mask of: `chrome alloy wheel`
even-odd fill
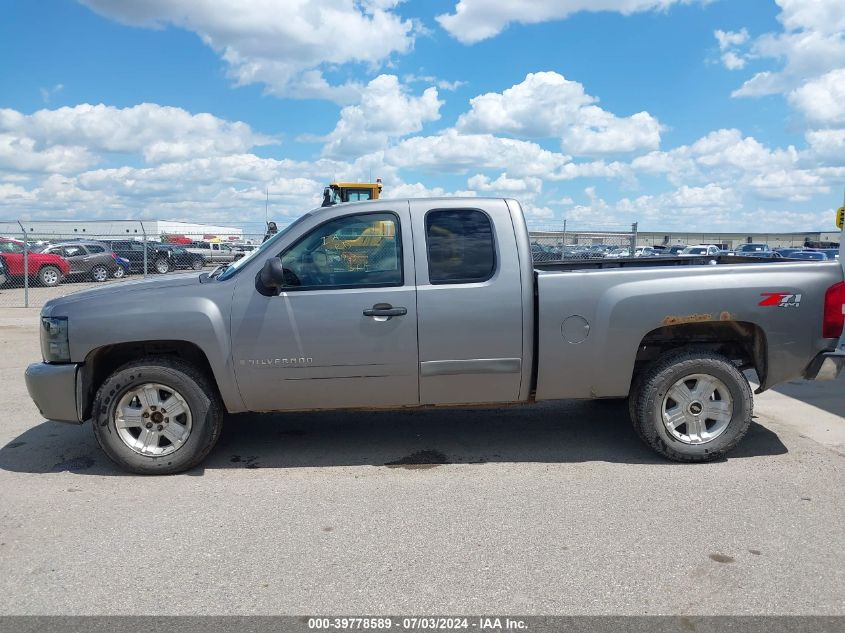
[[[95,266],[91,272],[92,278],[97,282],[103,282],[107,280],[109,275],[107,269],[103,266]]]
[[[50,286],[58,285],[59,281],[59,274],[56,270],[51,267],[43,270],[41,274],[42,281],[45,285]]]
[[[662,420],[667,431],[677,440],[686,444],[695,445],[705,444],[719,437],[727,428],[732,419],[734,410],[732,397],[728,388],[722,381],[713,376],[705,374],[692,374],[677,381],[668,391],[663,400],[662,407]]]
[[[128,448],[141,455],[155,457],[167,455],[176,451],[187,441],[192,429],[192,421],[190,409],[185,399],[177,392],[171,388],[157,383],[145,383],[134,387],[125,393],[117,404],[114,414],[114,422],[119,437]]]

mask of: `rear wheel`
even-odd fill
[[[38,279],[41,285],[48,287],[58,286],[61,282],[62,277],[61,272],[57,267],[50,265],[41,268],[38,273]]]
[[[194,259],[191,265],[193,270],[198,271],[202,269],[203,267],[203,260],[196,258],[198,259]]]
[[[123,469],[140,474],[173,474],[192,468],[204,459],[216,443],[222,427],[222,408],[213,386],[194,366],[177,359],[152,357],[126,365],[114,372],[101,386],[96,396],[92,416],[95,437],[107,456]]]
[[[126,275],[125,270],[122,266],[118,265],[118,266],[112,273],[113,278],[118,279],[122,278]]]
[[[633,425],[642,440],[660,454],[675,461],[698,462],[708,461],[722,457],[736,446],[747,432],[752,419],[753,399],[751,389],[745,377],[727,357],[707,351],[686,350],[667,354],[656,362],[636,383],[630,398],[630,408]]]
[[[103,282],[107,280],[109,276],[109,273],[105,266],[100,265],[96,265],[91,269],[90,274],[93,281],[98,282]]]

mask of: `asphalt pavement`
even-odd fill
[[[565,402],[503,409],[369,413],[320,413],[230,417],[218,446],[204,465],[178,477],[129,476],[113,467],[96,446],[90,427],[44,422],[26,394],[22,373],[27,363],[38,360],[37,310],[0,309],[0,408],[4,412],[0,433],[0,614],[493,614],[760,614],[845,615],[845,392],[842,381],[824,384],[793,383],[757,398],[756,421],[740,448],[724,461],[700,465],[668,463],[638,442],[621,403]]]

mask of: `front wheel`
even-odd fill
[[[218,438],[222,427],[222,407],[209,380],[193,366],[181,360],[165,357],[152,357],[123,366],[106,379],[96,395],[92,417],[94,433],[98,443],[110,459],[123,469],[137,474],[172,474],[188,470],[202,461],[212,449]]]
[[[48,287],[58,286],[61,282],[62,277],[61,272],[57,267],[48,265],[41,268],[38,273],[38,279],[41,285]]]
[[[727,357],[707,351],[686,350],[667,354],[658,360],[638,381],[631,395],[630,406],[633,425],[641,439],[659,454],[676,461],[695,462],[710,461],[722,457],[736,446],[748,431],[752,419],[753,407],[752,391],[745,377]]]
[[[165,274],[169,272],[171,268],[169,261],[165,258],[159,258],[154,262],[154,267],[157,273],[161,274]]]

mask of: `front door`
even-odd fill
[[[387,407],[418,404],[417,312],[410,219],[406,202],[384,205],[384,212],[350,213],[349,209],[327,211],[310,220],[272,256],[281,257],[289,283],[278,296],[265,297],[256,290],[254,276],[245,276],[237,282],[233,305],[232,328],[233,362],[241,394],[249,410],[262,411],[322,408]]]

